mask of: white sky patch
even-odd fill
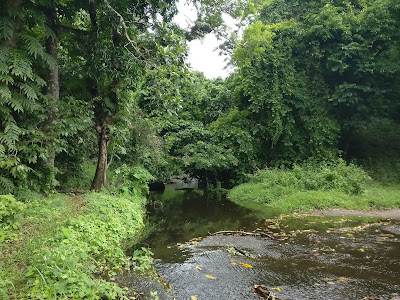
[[[228,57],[224,55],[220,57],[219,50],[215,50],[220,43],[214,34],[208,34],[202,39],[189,42],[189,52],[188,61],[192,68],[194,70],[203,72],[207,78],[211,79],[219,77],[226,78],[232,70],[232,68],[226,68],[228,61],[223,61]],[[174,20],[180,27],[187,29],[192,25],[196,18],[196,12],[194,7],[186,5],[184,0],[180,0],[178,4],[179,13]],[[225,21],[230,27],[234,26],[234,20],[228,16],[224,16]]]

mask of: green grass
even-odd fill
[[[383,209],[400,207],[400,185],[388,185],[372,181],[361,168],[353,165],[347,166],[340,161],[339,163],[329,164],[296,166],[292,169],[272,169],[262,170],[251,178],[250,182],[242,184],[232,189],[228,195],[229,199],[238,204],[253,209],[275,208],[285,212],[296,211],[311,211],[315,209],[330,209],[334,208],[349,209]]]
[[[94,276],[94,272],[107,272],[110,277],[128,263],[124,250],[136,243],[144,225],[143,221],[145,198],[140,196],[122,197],[105,194],[88,193],[84,197],[59,195],[35,200],[27,204],[20,228],[16,231],[16,235],[11,241],[3,242],[0,248],[0,299],[8,299],[6,294],[15,299],[71,299],[96,299],[105,298],[114,299],[123,297],[125,292],[114,284]]]

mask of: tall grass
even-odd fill
[[[360,209],[400,207],[400,190],[396,187],[387,187],[373,181],[367,173],[360,167],[353,164],[348,165],[342,160],[326,163],[295,165],[292,169],[282,168],[274,168],[261,170],[251,177],[250,181],[233,188],[228,195],[229,199],[239,204],[246,206],[257,204],[261,207],[278,208],[289,211],[293,210],[308,211],[315,209],[333,208]]]

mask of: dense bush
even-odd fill
[[[344,201],[351,198],[354,200],[358,197],[362,197],[363,193],[366,189],[366,184],[371,179],[363,169],[353,164],[348,165],[341,159],[334,162],[326,163],[311,163],[300,165],[294,165],[291,169],[285,168],[275,168],[260,170],[250,178],[249,182],[238,186],[231,190],[229,194],[230,199],[240,204],[241,203],[251,202],[275,207],[298,208],[305,206],[309,209],[316,208],[325,208],[339,205],[339,201],[345,207]]]
[[[139,230],[143,227],[143,217],[145,198],[137,196],[117,198],[108,194],[87,194],[85,206],[85,213],[78,217],[65,222],[61,228],[53,235],[48,237],[45,247],[38,252],[26,274],[28,280],[27,293],[31,299],[99,299],[103,297],[114,299],[124,294],[122,289],[112,283],[93,277],[93,272],[103,270],[119,270],[127,261],[124,249],[130,245],[127,241],[138,235]]]
[[[251,181],[260,182],[265,186],[270,188],[287,187],[291,187],[300,190],[323,190],[338,189],[348,194],[360,194],[363,190],[363,186],[370,178],[363,169],[353,164],[346,165],[345,161],[341,159],[335,162],[317,163],[312,163],[300,165],[294,165],[292,169],[282,168],[275,168],[260,170],[252,177]]]

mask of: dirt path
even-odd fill
[[[336,210],[318,210],[314,211],[314,214],[318,215],[331,216],[347,216],[368,217],[385,218],[392,219],[396,219],[400,220],[400,209],[393,209],[378,211],[372,211],[350,210],[338,210],[334,209]]]

